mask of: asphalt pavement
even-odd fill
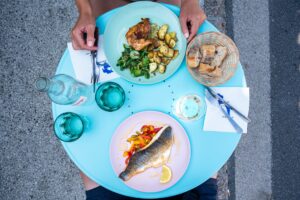
[[[230,183],[233,179],[234,185],[230,184],[231,199],[242,200],[262,200],[269,199],[272,193],[271,186],[271,101],[270,92],[271,88],[270,81],[271,74],[270,69],[269,18],[269,12],[268,1],[254,0],[233,0],[227,3],[226,15],[228,13],[228,29],[236,44],[239,49],[240,55],[240,60],[244,68],[247,84],[250,89],[250,107],[249,116],[252,121],[248,126],[248,134],[243,136],[233,156],[230,170],[232,171],[229,181]]]
[[[269,0],[270,16],[270,28],[271,82],[271,99],[272,139],[272,195],[273,199],[280,200],[284,199],[291,200],[300,200],[300,111],[300,23],[300,0],[288,0],[284,1],[278,0]]]
[[[282,200],[300,200],[300,134],[299,106],[300,82],[299,76],[300,68],[300,22],[300,0],[271,0],[267,1],[253,0],[226,0],[226,15],[227,33],[234,39],[240,51],[241,64],[243,64],[247,81],[251,94],[249,115],[252,121],[249,125],[248,135],[242,138],[232,158],[228,163],[229,175],[229,189],[231,193],[230,199],[245,200],[267,200],[271,199]]]

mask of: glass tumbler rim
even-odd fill
[[[60,114],[56,117],[56,118],[53,124],[53,129],[55,134],[54,135],[60,140],[64,142],[72,142],[80,138],[82,135],[84,131],[84,128],[81,131],[78,135],[79,136],[75,139],[69,140],[65,140],[59,137],[56,132],[55,125],[58,119],[62,116],[66,114],[71,114],[79,118],[84,127],[84,121],[82,117],[79,115],[73,112],[65,112]]]
[[[108,81],[104,83],[99,86],[96,91],[95,95],[95,99],[97,106],[106,111],[111,112],[115,111],[119,109],[124,105],[125,99],[125,92],[121,85],[115,82],[109,81]],[[104,105],[101,105],[98,101],[100,100],[98,100],[100,96],[99,97],[99,93],[104,90],[100,90],[104,88],[102,87],[108,86],[106,85],[111,85],[115,86],[119,88],[121,93],[122,93],[122,103],[116,107],[112,108],[109,108]]]
[[[176,106],[176,105],[180,99],[185,98],[191,96],[195,97],[200,100],[202,108],[200,107],[199,113],[198,114],[196,118],[192,119],[188,119],[184,117],[180,116],[177,116],[177,114],[175,114],[176,116],[182,119],[182,120],[189,121],[194,121],[198,120],[202,118],[206,115],[207,110],[207,106],[205,101],[205,97],[202,96],[198,94],[194,93],[187,93],[181,96],[172,104],[173,109],[172,111],[174,115],[174,111],[174,110]]]

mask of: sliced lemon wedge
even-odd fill
[[[170,168],[168,166],[164,165],[162,167],[162,173],[160,177],[160,183],[167,183],[171,180],[172,176],[172,172]]]

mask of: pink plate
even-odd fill
[[[160,112],[152,111],[145,111],[133,115],[129,117],[119,125],[114,134],[111,140],[110,149],[110,158],[113,169],[117,176],[126,168],[125,159],[123,156],[123,152],[129,149],[129,144],[126,140],[134,133],[140,129],[144,125],[148,125],[161,126],[168,125],[172,127],[172,132],[174,135],[174,143],[172,147],[171,154],[168,163],[166,164],[172,171],[172,178],[169,182],[164,184],[160,183],[161,167],[155,168],[150,168],[142,173],[136,175],[129,180],[124,183],[128,186],[139,191],[144,192],[158,192],[166,189],[172,186],[179,181],[184,174],[188,166],[190,159],[190,143],[187,135],[183,127],[174,119],[168,115]]]

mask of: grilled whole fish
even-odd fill
[[[169,158],[173,142],[173,138],[172,129],[170,126],[165,126],[160,130],[152,140],[150,144],[145,148],[133,154],[133,155],[130,159],[128,164],[126,168],[123,172],[120,173],[119,178],[120,178],[124,181],[128,180],[133,176],[144,171],[149,168],[153,167],[157,167],[161,166],[167,162]]]

